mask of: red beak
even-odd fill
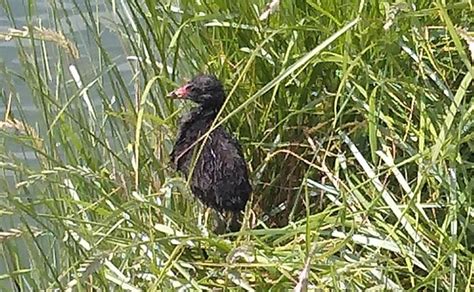
[[[168,94],[167,96],[172,98],[175,99],[186,99],[190,91],[190,85],[189,83],[169,93]]]

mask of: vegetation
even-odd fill
[[[159,1],[145,0],[115,1],[60,1],[25,1],[25,19],[19,19],[11,9],[19,10],[17,0],[0,0],[1,13],[7,17],[9,30],[0,31],[0,41],[16,44],[18,67],[0,66],[1,83],[5,117],[0,123],[0,228],[0,287],[5,290],[82,289],[157,290],[250,290],[382,289],[470,290],[473,282],[474,103],[472,87],[474,10],[471,1],[332,1],[316,0],[286,1]],[[191,195],[185,181],[169,167],[169,154],[176,132],[177,119],[189,105],[165,99],[165,94],[198,72],[214,72],[225,83],[229,97],[218,122],[233,130],[243,145],[252,175],[254,191],[241,232],[217,236],[211,232],[212,222],[203,208]],[[33,100],[36,117],[24,108],[27,100]]]

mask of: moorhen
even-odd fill
[[[227,228],[231,231],[237,231],[241,228],[237,220],[240,213],[245,207],[252,189],[249,182],[248,171],[239,143],[221,125],[212,131],[207,138],[197,142],[198,139],[207,133],[221,108],[226,97],[222,83],[213,75],[202,74],[195,77],[188,83],[168,95],[173,98],[186,99],[195,102],[198,106],[193,108],[190,112],[181,119],[179,130],[176,141],[170,156],[174,168],[183,173],[190,182],[190,187],[193,194],[205,205],[216,210],[222,215],[229,210],[232,218]],[[206,141],[201,153],[197,156],[204,140]],[[191,169],[195,158],[194,169]]]

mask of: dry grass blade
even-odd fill
[[[459,34],[466,42],[470,51],[471,55],[471,59],[474,63],[474,33],[472,32],[467,31],[467,29],[461,28],[456,28],[456,30]]]
[[[272,0],[271,2],[267,4],[264,10],[261,14],[259,18],[260,21],[263,21],[267,19],[271,15],[276,12],[280,4],[280,0]]]
[[[23,230],[12,228],[4,231],[0,231],[0,243],[2,243],[8,240],[16,238],[20,238],[26,234],[30,234],[34,237],[37,237],[43,234],[43,231],[41,231],[36,229],[32,229],[31,231],[32,233]]]
[[[27,39],[31,37],[35,39],[44,41],[53,42],[65,49],[68,54],[75,59],[79,59],[79,52],[77,48],[73,42],[69,39],[65,37],[63,33],[40,27],[35,26],[31,29],[28,27],[24,27],[21,29],[11,28],[6,32],[0,32],[0,40],[9,41],[14,38],[18,38]]]

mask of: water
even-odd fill
[[[75,62],[81,74],[85,78],[84,83],[97,74],[98,68],[97,60],[99,59],[97,48],[94,43],[93,37],[88,31],[78,9],[85,11],[85,4],[87,0],[75,0],[73,1],[63,1],[73,31],[72,36],[68,25],[63,26],[65,35],[74,41],[82,57]],[[131,80],[132,74],[122,47],[115,34],[107,26],[114,18],[107,9],[104,0],[92,1],[93,10],[98,12],[93,16],[101,20],[101,41],[114,60],[121,73],[124,80]],[[19,99],[12,107],[12,114],[16,117],[20,115],[19,106],[20,106],[28,124],[32,126],[39,131],[45,131],[40,111],[31,97],[32,93],[23,80],[14,76],[14,74],[8,74]],[[5,32],[12,28],[20,29],[28,24],[28,14],[22,1],[16,0],[8,0],[13,18],[12,22],[6,15],[5,11],[0,7],[0,31]],[[22,77],[22,70],[16,46],[17,40],[0,41],[0,66]],[[30,22],[31,25],[54,29],[50,4],[48,0],[40,0],[35,2],[36,13]],[[31,151],[18,147],[13,152],[15,157],[26,160],[30,163],[35,163],[36,156]],[[92,102],[96,110],[102,108],[101,102],[98,96],[91,95]],[[0,120],[4,117],[6,112],[5,97],[0,102]],[[0,88],[5,88],[3,95],[7,96],[10,91],[4,82],[0,78]],[[71,75],[65,66],[66,76],[72,80]],[[54,54],[50,54],[49,58],[55,58]],[[51,70],[57,69],[52,65]],[[72,3],[78,3],[77,7]],[[54,64],[55,60],[49,60]],[[109,84],[103,84],[107,88]],[[57,44],[47,44],[53,46]]]
[[[0,41],[0,84],[1,96],[6,97],[12,91],[5,79],[9,78],[19,99],[12,107],[12,114],[16,117],[23,113],[28,124],[32,126],[40,132],[45,132],[40,111],[35,103],[30,90],[22,79],[15,76],[15,74],[22,76],[23,70],[19,61],[16,40]],[[74,40],[81,54],[81,59],[77,61],[78,69],[83,77],[95,76],[94,66],[98,67],[97,60],[97,49],[94,44],[92,36],[88,34],[86,26],[76,7],[72,1],[63,1],[72,25],[73,35],[68,31],[63,31],[66,36]],[[106,50],[112,55],[125,80],[131,80],[132,74],[121,45],[115,34],[102,24],[101,42],[106,46]],[[11,28],[21,29],[28,24],[28,14],[24,5],[28,1],[12,0],[6,0],[10,7],[13,20],[8,18],[0,3],[0,32],[6,32]],[[31,25],[54,29],[51,10],[50,2],[60,3],[59,1],[37,0],[35,4],[35,10],[34,17],[29,21]],[[25,162],[31,166],[37,163],[34,152],[9,142],[5,145],[0,145],[0,152],[3,147],[7,147],[10,153],[16,158]],[[10,230],[31,221],[33,226],[38,224],[28,218],[8,215],[0,212],[0,230]],[[28,260],[29,256],[24,241],[15,239],[8,239],[10,246],[14,246],[19,255],[18,259],[20,267],[27,268],[31,265]],[[80,9],[84,9],[86,1],[98,9],[96,16],[110,21],[113,17],[108,11],[103,0],[92,1],[86,0],[75,0]],[[0,174],[0,180],[9,183],[0,185],[0,210],[1,211],[6,190],[1,188],[14,188],[15,180],[12,172],[6,171]],[[0,246],[1,253],[0,262],[0,276],[5,274],[8,270],[7,266],[11,266],[11,256],[16,251]],[[14,289],[14,284],[8,280],[0,280],[0,291]],[[0,103],[0,119],[2,122],[6,112],[6,98],[1,98]],[[100,98],[91,94],[92,103],[96,105],[95,110],[102,108]],[[40,244],[47,246],[52,246],[48,235],[39,238]],[[70,74],[66,71],[67,77],[72,79]],[[6,141],[0,137],[0,143]],[[10,72],[7,76],[4,71]],[[28,195],[34,197],[34,193]],[[24,196],[22,200],[28,199]],[[69,29],[65,24],[64,28]],[[29,41],[25,41],[26,46]],[[49,57],[54,58],[54,54]]]

